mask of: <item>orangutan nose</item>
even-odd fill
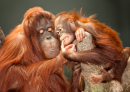
[[[46,40],[49,40],[53,37],[50,36],[46,36]]]

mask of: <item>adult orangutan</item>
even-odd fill
[[[45,11],[41,8],[39,7],[35,7],[30,9],[25,13],[24,17],[23,22],[14,29],[6,38],[0,50],[0,92],[66,92],[67,88],[67,83],[63,75],[62,65],[67,62],[66,61],[63,57],[60,52],[60,42],[57,38],[57,36],[54,32],[54,15],[47,11]]]
[[[128,58],[130,54],[130,48],[126,47],[127,48],[123,49],[122,44],[118,36],[117,32],[116,32],[110,28],[103,24],[98,22],[98,21],[93,19],[92,20],[93,16],[88,17],[84,17],[79,14],[75,12],[70,13],[66,12],[62,12],[58,14],[55,21],[55,27],[57,31],[57,32],[60,36],[60,40],[63,41],[63,42],[66,47],[62,46],[62,51],[65,58],[71,61],[74,61],[84,63],[90,63],[94,64],[99,65],[105,64],[107,66],[104,68],[102,68],[102,74],[100,75],[91,74],[91,78],[94,83],[105,82],[106,82],[110,81],[114,79],[120,82],[121,82],[121,78],[125,68],[126,68]],[[76,31],[80,28],[82,28],[86,31],[90,33],[93,37],[93,42],[92,42],[95,47],[91,50],[79,52],[75,52],[75,47],[72,43],[75,41],[76,37],[78,41],[81,41],[84,35],[84,33],[82,30]],[[71,50],[68,49],[72,46]],[[72,45],[69,45],[70,44]],[[67,46],[68,45],[70,46]]]

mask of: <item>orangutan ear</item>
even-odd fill
[[[77,28],[75,23],[74,20],[70,19],[69,18],[69,23],[72,30],[75,31],[76,31],[76,27]]]

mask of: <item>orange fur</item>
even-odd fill
[[[14,29],[6,38],[0,50],[0,92],[65,92],[66,90],[67,83],[63,75],[62,65],[66,62],[66,61],[60,53],[59,54],[56,58],[49,60],[45,60],[43,56],[42,57],[42,52],[40,47],[39,45],[38,32],[36,28],[39,23],[40,19],[43,18],[46,20],[53,21],[54,17],[55,16],[39,7],[36,7],[29,9],[25,14],[23,22]]]
[[[56,17],[56,19],[59,18],[59,22],[57,19],[57,22],[65,28],[67,28],[63,30],[68,30],[65,32],[77,31],[71,28],[71,24],[70,22],[68,23],[69,20],[74,21],[75,25],[82,28],[86,31],[90,33],[92,36],[93,40],[93,44],[95,47],[94,49],[86,51],[79,52],[75,52],[71,53],[67,52],[63,53],[65,58],[72,61],[75,61],[83,63],[90,63],[98,65],[106,64],[110,63],[111,64],[111,68],[113,71],[112,73],[114,77],[113,79],[117,80],[121,82],[121,78],[125,68],[127,64],[127,60],[125,55],[124,54],[126,53],[122,53],[123,49],[122,43],[118,36],[118,33],[112,29],[105,25],[101,23],[94,19],[91,19],[95,16],[93,15],[89,17],[82,16],[81,13],[76,13],[75,11],[71,13],[67,12],[63,12],[59,13]]]

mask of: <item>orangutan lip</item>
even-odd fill
[[[67,35],[63,40],[65,40],[69,38]]]
[[[58,51],[56,50],[60,48],[54,48],[52,49],[47,49],[44,51],[49,51],[53,52],[54,51]]]
[[[49,51],[56,51],[56,49],[52,49]]]

